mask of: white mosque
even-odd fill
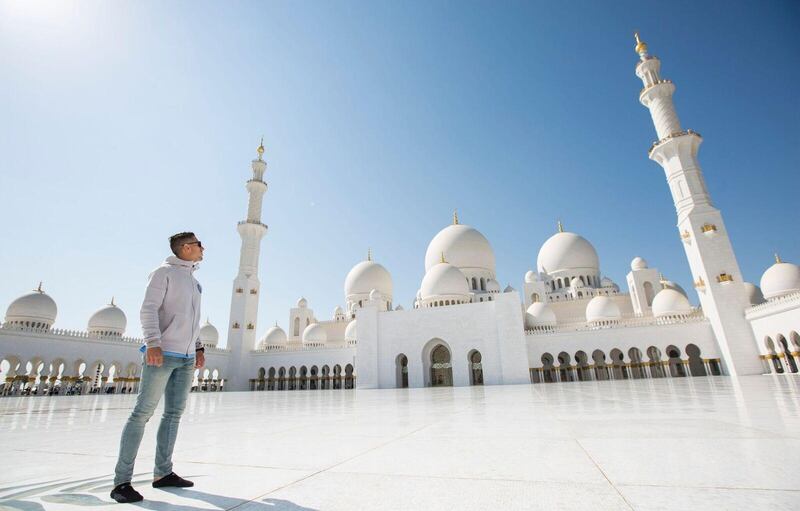
[[[559,224],[557,232],[540,246],[536,270],[526,272],[518,290],[497,283],[495,254],[488,239],[476,229],[454,220],[432,238],[424,256],[425,274],[410,309],[394,306],[392,274],[369,254],[344,277],[344,308],[336,307],[330,320],[319,319],[304,297],[290,310],[285,330],[276,324],[257,340],[260,243],[268,228],[261,221],[262,198],[267,189],[263,143],[252,165],[247,218],[238,224],[242,245],[238,274],[234,280],[226,348],[218,348],[219,331],[207,321],[198,332],[206,348],[206,368],[197,372],[195,390],[299,390],[519,384],[718,375],[798,373],[800,355],[800,267],[779,258],[761,275],[760,288],[743,280],[720,210],[714,208],[696,155],[703,137],[692,129],[682,129],[671,98],[676,85],[660,76],[660,62],[637,37],[637,75],[644,84],[638,99],[650,111],[658,139],[649,150],[649,157],[663,167],[677,214],[677,240],[685,249],[700,307],[693,307],[684,288],[664,278],[639,255],[631,260],[626,292],[602,274],[598,253],[589,241]],[[10,303],[0,330],[0,395],[135,392],[141,368],[140,339],[125,336],[128,318],[112,301],[90,317],[85,331],[54,329],[58,305],[40,286]]]

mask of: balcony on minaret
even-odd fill
[[[710,237],[714,237],[717,233],[717,229],[716,225],[708,223],[705,223],[701,228],[701,230],[705,236]]]

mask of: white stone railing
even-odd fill
[[[601,325],[591,323],[587,323],[585,319],[577,321],[569,321],[561,322],[554,326],[539,326],[532,329],[526,329],[526,335],[541,335],[565,332],[586,331],[594,331],[604,329],[629,328],[664,325],[688,323],[701,322],[707,320],[701,310],[696,309],[687,315],[662,317],[631,315],[624,315],[618,320],[605,322]]]
[[[767,312],[771,309],[779,308],[787,304],[795,303],[800,303],[800,291],[771,299],[761,304],[755,305],[745,310],[745,317],[749,319],[753,315],[763,312]]]
[[[355,347],[355,344],[343,344],[334,346],[326,345],[318,345],[314,346],[302,345],[279,347],[274,346],[259,348],[251,350],[251,353],[275,353],[298,352],[306,352],[330,350],[335,350]]]

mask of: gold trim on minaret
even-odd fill
[[[635,31],[634,36],[636,41],[635,52],[641,55],[647,53],[648,49],[647,44],[640,39],[639,31]]]
[[[263,135],[261,138],[260,144],[257,149],[258,157],[258,161],[263,161],[262,158],[263,155],[265,150],[263,144]]]
[[[459,225],[459,221],[458,216],[457,209],[454,209],[453,214],[453,225]]]

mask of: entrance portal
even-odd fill
[[[440,386],[452,386],[453,384],[451,357],[450,351],[444,345],[438,345],[431,351],[431,386],[435,387]]]

